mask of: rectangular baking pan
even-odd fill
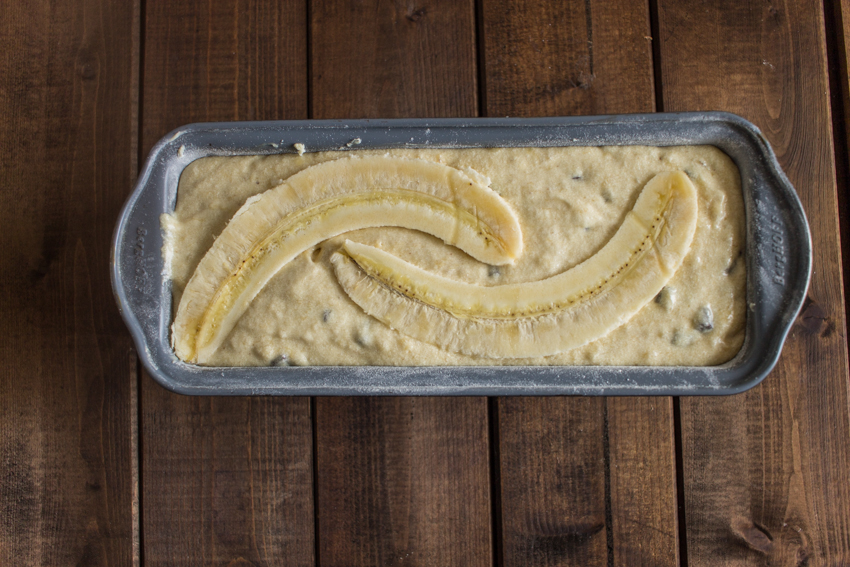
[[[112,282],[117,301],[146,368],[164,388],[187,395],[716,395],[738,393],[757,385],[774,367],[787,334],[803,302],[811,272],[811,241],[805,215],[796,193],[781,170],[766,139],[753,124],[729,113],[688,113],[523,119],[431,119],[250,122],[192,124],[170,133],[152,149],[137,184],[118,221],[112,249]],[[294,153],[295,142],[304,143],[308,151],[396,148],[540,147],[631,145],[665,146],[684,145],[714,145],[731,157],[740,169],[746,212],[747,260],[747,326],[744,347],[732,361],[715,367],[622,367],[600,366],[514,367],[257,367],[219,368],[190,365],[178,360],[170,345],[171,285],[163,276],[162,241],[159,216],[174,209],[180,172],[191,162],[202,157]]]

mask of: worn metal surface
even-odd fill
[[[202,395],[713,395],[739,393],[759,383],[774,367],[789,329],[803,302],[811,273],[811,239],[802,206],[763,135],[751,123],[730,113],[686,113],[527,119],[454,119],[255,122],[195,124],[182,127],[161,140],[152,150],[133,193],[119,218],[113,242],[112,280],[116,298],[147,369],[165,388],[185,394]],[[190,162],[206,156],[294,153],[293,143],[304,143],[308,151],[349,150],[356,138],[355,149],[386,148],[544,147],[626,145],[665,146],[707,144],[717,146],[733,159],[741,172],[747,223],[747,336],[742,350],[732,361],[717,367],[615,367],[591,366],[527,367],[352,367],[216,368],[191,365],[178,360],[170,347],[171,297],[170,281],[163,277],[159,215],[173,210],[180,173]]]

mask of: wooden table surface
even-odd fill
[[[850,0],[749,1],[461,0],[3,0],[0,6],[0,554],[0,565],[317,565],[610,566],[735,565],[850,566],[850,405],[842,271],[840,211],[847,212]],[[118,213],[151,146],[172,128],[194,121],[387,117],[546,116],[719,109],[740,114],[761,127],[802,200],[814,235],[814,271],[805,308],[792,329],[778,366],[761,385],[742,395],[722,398],[197,398],[168,393],[142,372],[110,291],[109,243]]]

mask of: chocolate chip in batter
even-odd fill
[[[694,331],[687,329],[674,329],[671,339],[671,345],[682,347],[687,347],[693,344],[697,340],[698,336]]]
[[[678,330],[674,330],[671,339],[671,343],[675,346],[680,346],[682,342],[682,333],[677,329]]]
[[[353,339],[356,344],[361,347],[366,348],[370,348],[374,343],[374,339],[370,330],[367,326],[364,325],[359,329],[355,333]]]
[[[676,289],[665,285],[655,298],[655,303],[657,304],[667,311],[670,311],[674,307],[676,299]]]
[[[742,255],[740,250],[737,255],[732,259],[730,263],[724,271],[725,275],[731,275],[736,268]]]
[[[703,333],[711,332],[714,328],[714,324],[713,311],[709,305],[705,305],[700,308],[695,316],[693,321],[695,329]]]

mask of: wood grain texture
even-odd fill
[[[649,17],[647,7],[638,3],[621,1],[583,0],[556,1],[552,0],[483,0],[480,9],[484,64],[485,114],[489,116],[553,116],[637,112],[653,112],[654,104]]]
[[[113,300],[109,278],[111,236],[117,215],[135,177],[136,102],[137,98],[138,4],[90,0],[50,4],[10,0],[0,10],[0,222],[0,383],[0,565],[133,565],[135,536],[132,405],[136,362],[128,335]]]
[[[609,490],[611,521],[611,564],[627,566],[679,566],[679,551],[676,471],[672,400],[668,398],[643,398],[607,398],[606,405],[609,471]]]
[[[318,398],[316,420],[317,450],[319,563],[324,566],[389,565],[491,565],[491,550],[487,424],[487,402],[481,398],[433,399],[397,398]],[[353,3],[315,1],[311,4],[312,28],[312,118],[352,117],[475,116],[477,108],[474,39],[474,12],[472,2],[437,1],[424,3],[368,1]]]
[[[170,394],[147,377],[142,383],[142,456],[144,560],[148,565],[314,565],[314,529],[312,487],[312,434],[309,398],[194,398]],[[262,0],[166,2],[149,0],[146,5],[142,146],[145,151],[170,130],[188,122],[245,119],[284,119],[307,118],[306,6],[303,2]]]
[[[311,422],[308,399],[286,399],[249,398],[234,400],[195,397],[186,398],[164,392],[157,385],[147,382],[143,402],[143,484],[144,556],[146,565],[310,565],[314,564],[311,439]]]
[[[312,118],[464,117],[477,115],[477,95],[474,8],[470,0],[457,1],[441,0],[416,2],[407,0],[342,2],[313,0],[311,4],[312,56]]]
[[[661,1],[658,5],[664,106],[669,111],[719,109],[735,112],[753,121],[768,138],[792,184],[797,188],[810,222],[814,247],[814,268],[807,304],[792,330],[776,370],[760,385],[747,393],[729,398],[683,399],[681,407],[688,557],[690,565],[844,565],[850,563],[850,420],[844,311],[839,260],[836,194],[822,8],[820,2],[746,4],[731,2],[712,4]]]
[[[145,54],[142,138],[145,152],[172,128],[194,121],[263,120],[303,119],[307,117],[307,20],[305,3],[299,0],[274,1],[270,0],[193,0],[175,3],[162,0],[146,1]]]
[[[563,398],[555,399],[506,399],[499,402],[499,424],[504,565],[678,565],[676,494],[672,402],[669,398],[642,399],[636,398],[587,399]],[[516,2],[487,0],[482,6],[486,113],[491,116],[508,115],[522,116],[646,112],[655,110],[649,17],[646,6],[624,2]]]
[[[603,412],[604,399],[599,398],[501,398],[498,403],[503,549],[503,565],[606,565],[608,556],[606,510],[606,458],[603,442],[604,429]]]
[[[324,566],[383,565],[491,565],[486,400],[479,398],[320,398],[317,412],[317,442],[320,564]]]

